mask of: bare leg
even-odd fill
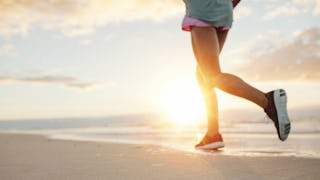
[[[199,66],[197,66],[197,78],[199,85],[201,89],[202,94],[205,105],[207,116],[207,135],[212,137],[216,135],[219,131],[219,124],[218,117],[219,119],[218,110],[218,106],[216,93],[214,89],[206,85],[206,83],[204,79],[200,70]]]
[[[222,73],[220,69],[219,59],[219,55],[224,43],[227,34],[219,32],[212,28],[207,28],[193,27],[191,32],[192,38],[192,42],[195,56],[202,73],[198,70],[197,76],[202,89],[204,95],[207,108],[208,116],[208,135],[215,135],[218,131],[218,116],[217,103],[216,96],[212,88],[216,87],[228,93],[244,98],[253,102],[260,106],[260,107],[265,108],[267,104],[267,100],[264,93],[246,83],[238,77],[231,74]],[[199,81],[199,75],[202,77]],[[211,110],[208,108],[213,108]]]
[[[200,69],[199,65],[197,65],[196,74],[197,80],[201,89],[203,98],[205,103],[206,110],[207,116],[207,135],[212,137],[216,135],[219,131],[219,123],[218,118],[219,120],[218,106],[216,93],[214,89],[207,85],[203,76]],[[224,45],[228,32],[229,31],[218,31],[217,34],[218,34],[219,44],[219,55]]]

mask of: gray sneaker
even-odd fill
[[[267,93],[266,96],[268,99],[268,104],[266,108],[264,110],[268,116],[274,123],[277,130],[277,132],[278,136],[281,141],[285,141],[289,135],[291,126],[287,111],[287,98],[285,90],[281,89],[278,89]]]

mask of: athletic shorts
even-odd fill
[[[231,28],[233,20],[233,12],[232,1],[230,0],[184,0],[186,7],[186,15],[183,20],[182,27],[183,30],[190,31],[193,26],[202,27],[213,27],[218,29],[219,30],[227,30]]]
[[[192,27],[212,27],[216,29],[218,31],[226,31],[230,29],[230,27],[224,26],[219,26],[217,27],[205,22],[195,18],[193,18],[187,15],[185,15],[185,17],[183,19],[182,26],[182,30],[187,31],[191,31]]]

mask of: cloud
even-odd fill
[[[269,8],[268,11],[263,17],[264,20],[271,20],[281,16],[290,16],[295,15],[304,14],[312,12],[313,15],[317,15],[320,14],[320,0],[291,0],[291,1],[284,3],[280,5],[274,5]]]
[[[282,37],[279,33],[273,32],[268,35],[266,35],[262,38],[260,37],[256,43],[256,47],[251,49],[247,54],[244,66],[235,68],[234,70],[247,79],[260,82],[277,81],[284,82],[282,81],[297,82],[307,82],[320,83],[320,28],[309,28],[296,33],[293,40],[289,41]]]
[[[252,13],[252,8],[245,6],[240,6],[240,7],[235,9],[234,18],[236,20],[237,20],[243,17],[250,16]]]
[[[90,82],[84,82],[80,80],[73,77],[68,76],[50,75],[46,75],[26,76],[8,75],[4,76],[0,75],[0,85],[6,83],[13,83],[11,82],[38,84],[61,84],[67,87],[74,88],[81,90],[86,90],[94,88],[103,84],[104,83]]]
[[[27,34],[31,28],[42,28],[48,30],[59,30],[66,35],[73,36],[91,33],[98,27],[104,26],[109,23],[116,22],[125,22],[139,20],[161,20],[175,15],[183,11],[183,3],[179,0],[98,0],[5,0],[0,2],[0,34],[4,36],[10,36],[18,34],[23,36]]]
[[[7,57],[16,56],[17,54],[16,47],[15,49],[14,45],[10,44],[4,44],[0,46],[0,57]]]
[[[319,15],[320,13],[320,0],[292,0],[292,3],[298,5],[312,5],[310,6],[314,15]]]
[[[287,3],[283,5],[275,8],[273,8],[267,12],[263,18],[263,19],[267,20],[271,20],[277,17],[284,15],[295,15],[303,13],[301,12],[303,11],[299,8],[295,6],[294,7],[291,3]]]
[[[316,6],[313,11],[313,12],[315,15],[319,15],[320,13],[320,0],[317,0],[316,2]]]

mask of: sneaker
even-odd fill
[[[274,123],[277,130],[277,132],[278,136],[281,141],[285,141],[287,138],[290,132],[290,122],[287,111],[287,98],[285,90],[281,89],[279,89],[267,93],[266,96],[268,99],[268,104],[266,108],[264,110],[268,116]]]
[[[220,148],[224,147],[224,145],[222,137],[220,133],[219,133],[213,137],[211,137],[207,135],[201,140],[201,142],[195,145],[195,149],[204,150],[216,150]]]

